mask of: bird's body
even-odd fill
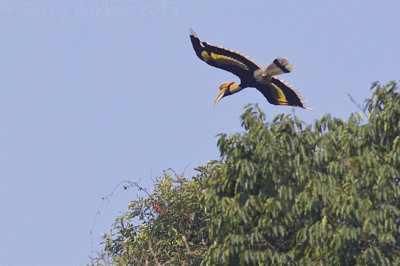
[[[286,105],[307,108],[299,92],[291,85],[276,77],[276,75],[291,72],[294,70],[286,58],[277,58],[266,68],[259,64],[242,53],[226,48],[212,45],[202,40],[190,29],[190,36],[193,47],[198,57],[210,65],[231,72],[240,78],[240,84],[232,82],[224,83],[220,86],[220,92],[215,101],[215,106],[221,98],[238,92],[247,87],[254,87],[262,93],[267,99],[269,103],[277,105]]]

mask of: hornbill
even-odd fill
[[[198,57],[210,65],[230,72],[236,75],[240,78],[240,84],[232,82],[223,83],[220,87],[220,91],[214,103],[214,107],[224,97],[238,92],[247,87],[254,87],[258,90],[265,96],[269,103],[276,105],[282,105],[295,106],[309,109],[306,105],[299,91],[289,84],[276,77],[277,75],[294,71],[293,66],[284,58],[277,58],[266,68],[256,62],[240,52],[210,44],[200,39],[193,30],[190,29],[190,38],[194,49]]]

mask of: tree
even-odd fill
[[[390,83],[386,86],[373,85],[374,92],[372,98],[366,101],[365,110],[369,122],[362,123],[362,113],[352,114],[347,121],[333,118],[327,115],[316,121],[313,126],[306,126],[296,117],[279,115],[270,123],[266,123],[264,113],[256,106],[250,106],[241,117],[246,133],[221,136],[218,143],[223,162],[206,181],[205,202],[211,213],[210,237],[212,242],[205,259],[210,264],[222,263],[228,265],[239,264],[246,265],[276,264],[371,265],[385,265],[400,264],[400,116],[400,95],[395,83]]]
[[[241,117],[244,133],[228,135],[221,134],[217,143],[222,157],[217,161],[211,161],[205,166],[199,168],[199,175],[189,180],[177,175],[173,178],[167,172],[155,185],[154,193],[147,198],[132,201],[127,214],[117,218],[111,233],[104,236],[106,253],[113,257],[115,263],[137,265],[148,263],[152,265],[222,265],[271,265],[275,264],[292,265],[316,264],[337,265],[400,265],[400,93],[396,83],[392,82],[384,86],[374,83],[372,98],[367,100],[363,111],[351,115],[347,121],[326,115],[311,125],[306,125],[295,115],[278,115],[270,122],[266,122],[265,115],[257,105],[249,105]]]
[[[102,258],[107,265],[107,257],[111,255],[113,263],[120,265],[198,265],[203,259],[208,247],[208,239],[209,217],[201,208],[199,199],[204,189],[202,175],[189,180],[173,172],[164,171],[163,176],[154,184],[154,190],[151,194],[134,183],[130,185],[145,191],[147,198],[140,197],[129,204],[129,211],[117,218],[110,233],[103,235],[106,255]],[[97,263],[100,264],[100,258]]]

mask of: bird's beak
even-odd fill
[[[214,102],[214,106],[215,108],[217,104],[220,100],[221,99],[225,96],[225,92],[227,91],[227,88],[221,88],[219,93],[218,93],[217,97]]]

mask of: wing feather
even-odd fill
[[[262,66],[255,61],[251,59],[247,56],[237,51],[231,49],[218,46],[210,44],[200,39],[193,30],[190,30],[190,36],[193,47],[198,57],[205,62],[210,65],[230,72],[236,75],[241,78],[245,78],[249,73],[253,73],[255,70],[263,68]]]
[[[281,105],[296,106],[301,107],[306,109],[310,109],[306,105],[304,100],[301,95],[299,91],[291,85],[282,80],[275,77],[271,77],[270,83],[256,87],[267,99],[269,103],[276,105]]]

